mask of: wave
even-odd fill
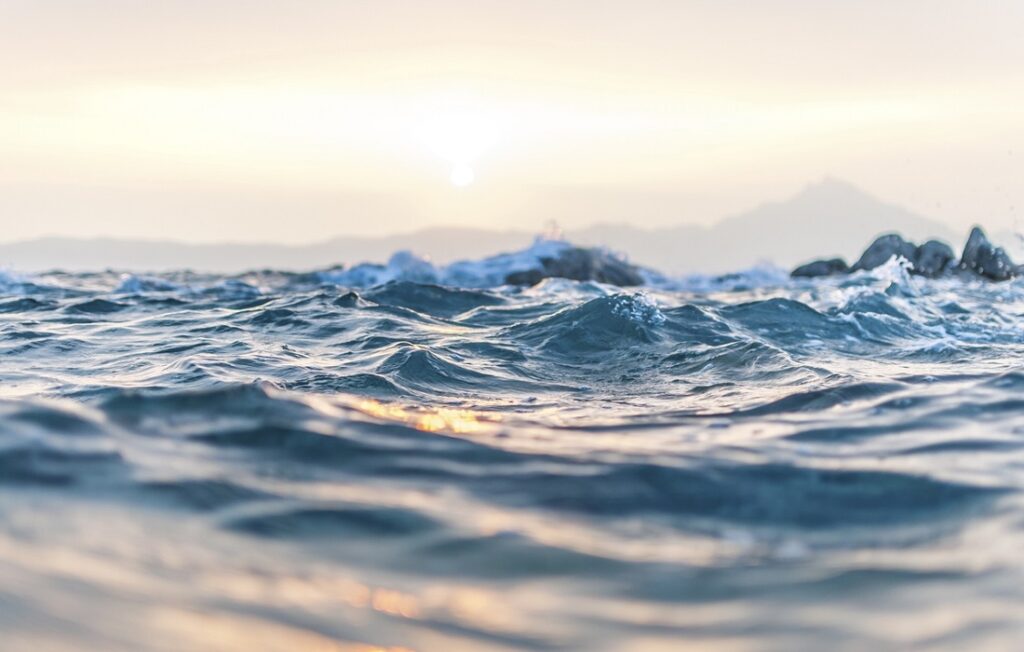
[[[73,649],[202,649],[206,634],[230,632],[229,646],[295,649],[331,644],[424,649],[674,649],[692,642],[748,648],[926,646],[943,635],[965,645],[1004,647],[1019,619],[1024,482],[1021,413],[1024,284],[915,276],[898,262],[833,278],[793,279],[768,265],[733,275],[672,278],[644,269],[644,288],[622,288],[600,280],[508,276],[523,271],[575,271],[547,261],[575,247],[543,240],[524,252],[443,266],[402,254],[385,265],[295,273],[261,269],[243,275],[58,273],[0,280],[0,585],[19,589],[0,596],[0,638]],[[934,606],[982,604],[936,635]],[[613,274],[624,261],[605,253],[568,259]],[[808,609],[837,616],[809,624]]]
[[[665,323],[666,317],[649,297],[643,294],[621,294],[594,299],[580,306],[569,308],[538,320],[512,326],[508,332],[514,340],[549,352],[575,356],[596,353],[608,353],[633,344],[649,344],[660,340],[658,328]]]
[[[382,305],[398,306],[437,317],[451,318],[481,307],[505,305],[506,301],[501,296],[491,293],[444,287],[432,284],[423,284],[406,281],[393,281],[373,289],[364,296],[368,299]]]

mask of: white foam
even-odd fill
[[[920,293],[919,285],[911,273],[912,263],[903,257],[892,256],[887,262],[873,269],[855,272],[848,277],[851,281],[860,281],[870,283],[881,283],[886,289],[895,285],[904,293],[916,296]]]
[[[26,276],[9,269],[0,269],[0,292],[21,294],[24,293],[25,286],[31,284],[32,280]]]
[[[639,323],[655,326],[665,323],[666,319],[653,298],[644,291],[633,294],[616,295],[612,309],[613,313]]]
[[[516,252],[499,254],[477,261],[459,261],[447,266],[443,271],[444,283],[462,287],[495,287],[505,284],[506,277],[512,272],[543,268],[542,258],[556,258],[572,245],[562,240],[550,240],[540,236],[529,248]]]
[[[407,251],[396,252],[385,265],[366,263],[360,264],[348,269],[318,272],[317,277],[321,282],[353,287],[370,287],[393,281],[411,281],[423,283],[439,283],[457,287],[476,288],[495,287],[505,284],[506,278],[511,272],[542,268],[542,258],[554,258],[572,245],[563,241],[549,240],[540,237],[529,247],[521,251],[501,254],[474,261],[468,260],[458,261],[446,266],[437,267],[428,259]]]
[[[173,292],[185,290],[185,286],[180,285],[160,278],[130,274],[123,274],[120,278],[120,282],[113,292],[117,294],[142,294],[154,292]]]
[[[360,264],[348,269],[324,271],[316,273],[320,282],[353,287],[370,287],[393,281],[411,281],[423,283],[437,283],[441,281],[441,274],[429,259],[417,255],[410,251],[402,250],[394,253],[385,265],[366,263]]]

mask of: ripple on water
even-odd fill
[[[418,649],[677,649],[682,645],[755,649],[956,647],[1011,648],[1024,606],[1019,550],[1024,543],[1021,314],[1024,286],[911,279],[899,265],[839,279],[791,282],[769,268],[719,278],[657,279],[644,293],[556,279],[528,288],[501,286],[510,258],[444,267],[402,255],[388,265],[299,274],[264,270],[234,277],[187,273],[126,276],[109,272],[0,279],[0,572],[0,620],[1,638],[60,649],[200,649],[215,633],[234,649],[310,649],[314,643]]]

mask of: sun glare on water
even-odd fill
[[[489,430],[498,419],[495,415],[486,415],[469,409],[447,408],[439,408],[407,409],[397,404],[387,404],[371,399],[357,401],[354,407],[364,414],[383,419],[404,423],[424,432],[445,432],[455,434],[479,434]]]

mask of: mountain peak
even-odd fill
[[[845,180],[831,176],[825,176],[818,181],[808,184],[795,196],[785,203],[811,200],[842,201],[847,201],[854,199],[861,201],[867,200],[878,203],[882,203],[857,186]]]
[[[648,230],[627,224],[595,226],[570,232],[567,239],[582,245],[603,245],[627,254],[635,262],[670,272],[727,272],[767,259],[787,267],[815,258],[858,255],[878,234],[895,231],[916,242],[935,237],[951,242],[960,239],[943,224],[874,197],[845,180],[827,175],[784,200],[764,204],[708,227],[687,225]],[[442,263],[470,256],[484,256],[528,246],[534,234],[524,231],[494,231],[476,228],[440,227],[386,237],[345,237],[303,246],[247,245],[187,245],[170,242],[140,242],[136,241],[56,239],[0,245],[0,262],[24,271],[52,268],[149,270],[192,268],[207,271],[237,271],[248,268],[306,269],[367,260],[386,260],[393,252],[408,249]]]

